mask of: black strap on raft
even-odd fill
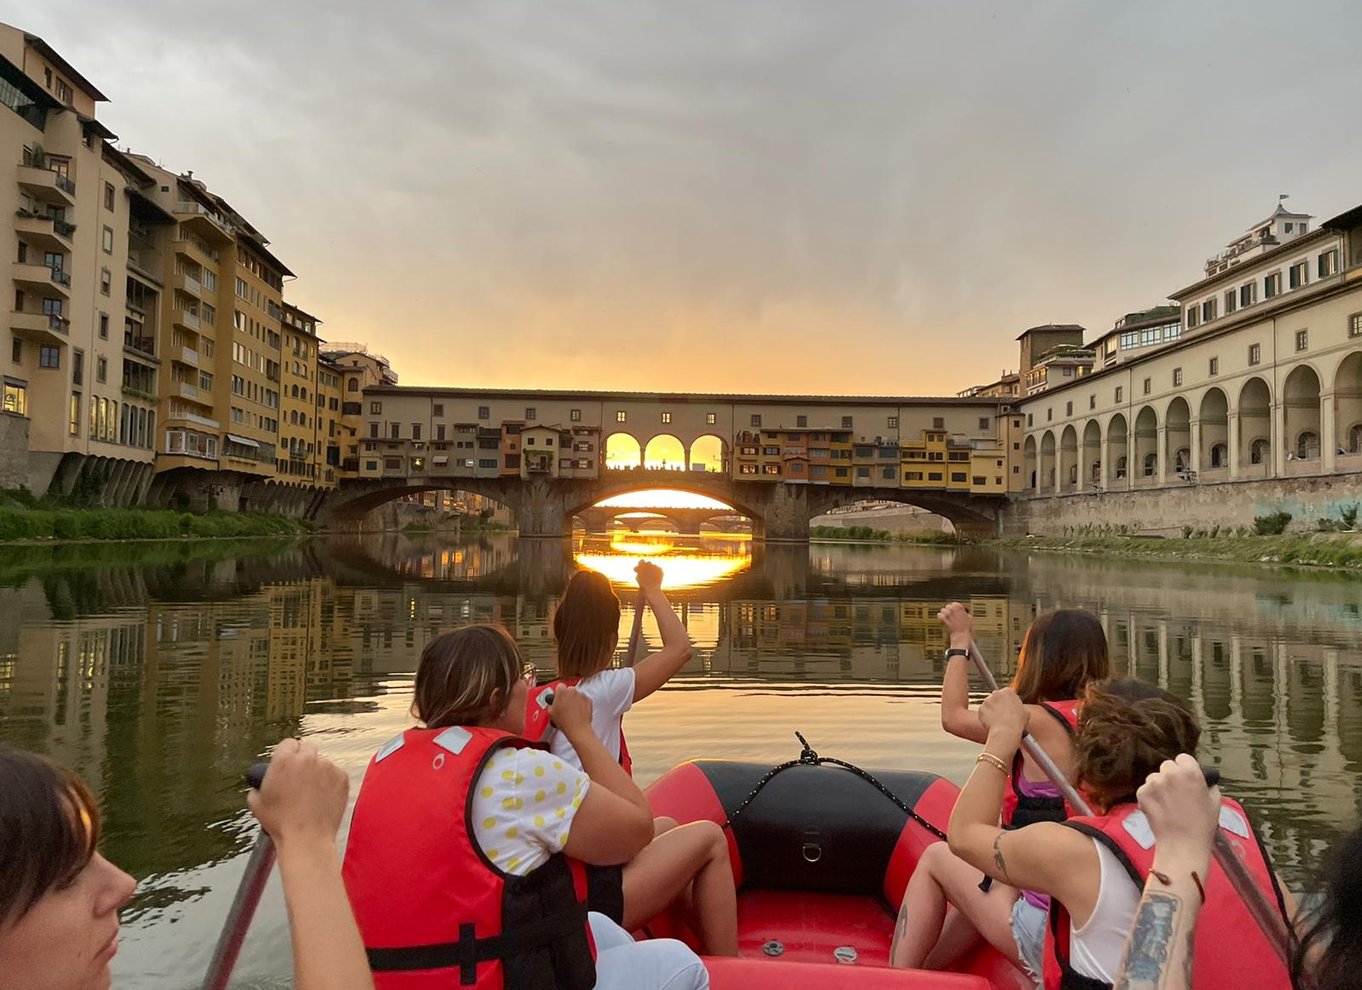
[[[873,786],[908,816],[932,834],[944,841],[947,837],[946,833],[917,813],[888,788],[871,774],[863,769],[840,759],[819,756],[811,747],[803,735],[796,729],[795,734],[802,746],[802,750],[798,758],[773,767],[760,779],[749,794],[729,816],[723,827],[727,830],[772,779],[783,771],[799,765],[817,766],[827,764],[839,766],[855,774]]]
[[[579,903],[567,909],[521,925],[514,931],[480,938],[476,938],[474,924],[459,925],[460,936],[458,941],[427,945],[391,948],[365,947],[370,967],[373,972],[388,972],[456,968],[460,969],[462,984],[468,985],[476,982],[476,964],[541,949],[566,936],[583,930],[586,924],[586,905]]]

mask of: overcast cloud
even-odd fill
[[[3,19],[41,35],[112,98],[100,115],[135,150],[204,179],[264,232],[298,277],[287,296],[323,319],[326,338],[365,341],[391,358],[405,383],[861,393],[950,393],[1016,366],[1015,334],[1034,323],[1074,321],[1094,331],[1196,279],[1205,258],[1291,193],[1290,206],[1326,217],[1362,202],[1355,94],[1362,91],[1362,6],[1346,2],[916,2],[909,0],[499,0],[442,3],[411,0],[237,0],[228,7],[164,0],[84,0],[10,8]]]

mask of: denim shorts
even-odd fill
[[[1011,917],[1011,929],[1018,948],[1021,961],[1031,977],[1040,985],[1042,977],[1045,939],[1048,916],[1047,912],[1029,903],[1025,897],[1018,897],[1013,907]]]

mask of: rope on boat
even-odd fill
[[[802,746],[802,750],[798,758],[773,767],[759,780],[751,792],[729,816],[722,828],[728,829],[753,801],[761,790],[778,774],[795,766],[804,765],[814,766],[828,764],[839,766],[855,774],[873,786],[915,822],[943,841],[948,837],[945,832],[918,814],[887,787],[870,773],[848,762],[836,758],[822,757],[814,751],[802,734],[796,729],[795,734]]]

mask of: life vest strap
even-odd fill
[[[478,963],[507,958],[541,949],[564,937],[581,933],[587,922],[587,906],[580,902],[558,912],[518,925],[515,930],[479,938],[474,933],[475,927],[472,923],[459,925],[460,935],[458,941],[414,946],[381,948],[365,947],[372,972],[389,972],[461,968],[461,984],[470,985],[476,983],[476,967]]]

